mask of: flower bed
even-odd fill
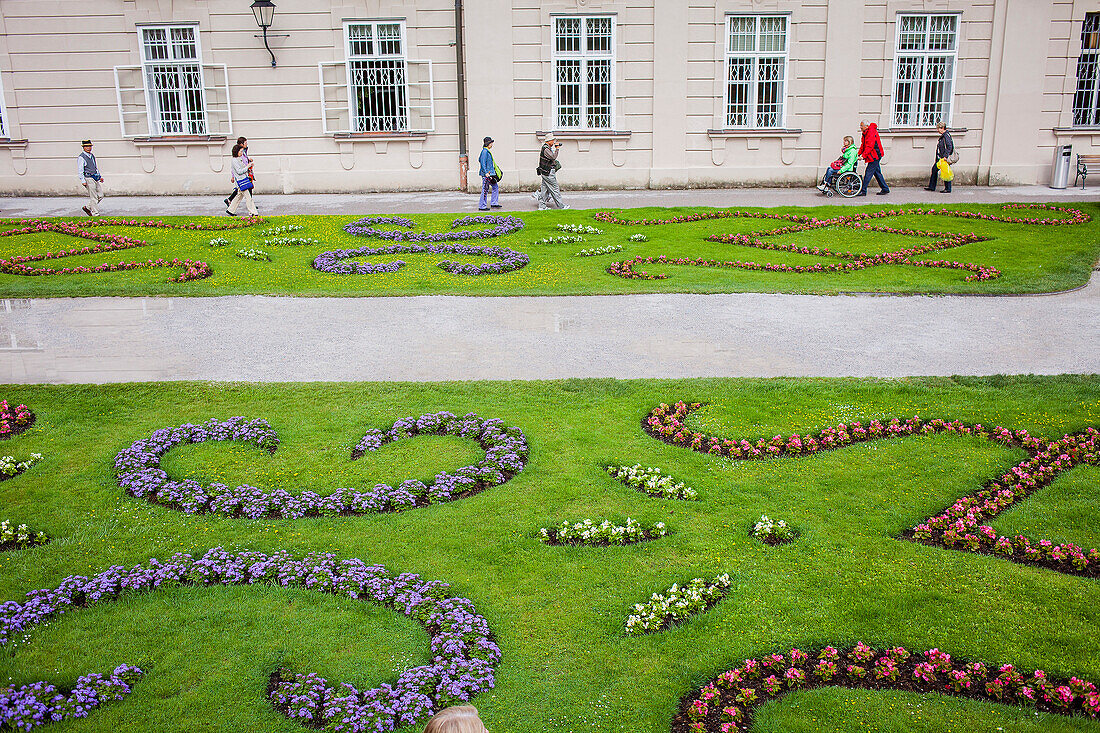
[[[605,470],[613,477],[630,486],[652,496],[668,499],[693,500],[697,498],[696,490],[686,486],[683,482],[676,482],[672,476],[663,474],[660,468],[650,467],[644,467],[639,464],[631,466],[617,465],[607,466]]]
[[[145,674],[140,668],[124,664],[117,667],[108,677],[95,673],[81,676],[67,694],[53,685],[45,682],[37,682],[19,687],[11,686],[0,689],[0,730],[17,730],[28,731],[46,724],[87,717],[90,711],[106,703],[122,700],[132,692],[132,686]]]
[[[751,532],[752,536],[768,545],[775,546],[789,543],[795,539],[797,533],[783,520],[773,520],[763,514],[760,519],[755,523]]]
[[[648,241],[648,236],[642,233],[637,233],[628,237],[628,241],[633,242],[644,242]]]
[[[578,252],[573,256],[582,257],[586,257],[595,256],[613,253],[621,251],[624,247],[620,244],[615,245],[609,245],[602,247],[590,249],[585,249]]]
[[[0,648],[10,644],[38,625],[72,610],[118,599],[121,595],[175,586],[229,586],[277,584],[378,603],[399,612],[423,625],[431,637],[432,662],[402,672],[396,681],[363,692],[348,684],[333,685],[318,676],[279,669],[273,674],[268,687],[271,705],[288,717],[332,730],[388,730],[420,723],[438,709],[470,698],[494,686],[495,666],[501,656],[486,623],[468,599],[448,595],[446,583],[422,580],[417,574],[390,575],[384,567],[355,559],[339,561],[331,554],[311,553],[299,561],[283,551],[268,555],[260,552],[228,552],[219,547],[210,550],[198,560],[187,554],[175,554],[167,563],[155,559],[127,570],[117,565],[89,578],[69,575],[55,588],[29,592],[25,603],[10,601],[0,604]],[[0,689],[0,724],[8,716],[23,715],[31,692],[5,696]],[[48,683],[38,682],[26,687],[42,690]],[[134,668],[120,667],[125,675]]]
[[[319,240],[311,238],[295,237],[273,237],[262,240],[265,246],[303,246],[320,244]]]
[[[216,237],[209,240],[208,245],[212,247],[223,247],[228,246],[232,243],[229,240],[223,237]]]
[[[953,660],[950,655],[935,648],[913,655],[902,647],[876,650],[861,642],[849,650],[841,651],[831,646],[809,652],[793,649],[787,654],[778,653],[756,659],[749,659],[714,678],[697,692],[683,698],[671,728],[674,733],[726,733],[749,730],[756,707],[796,689],[812,689],[829,686],[877,690],[889,689],[919,692],[934,692],[990,702],[1016,705],[1062,715],[1083,714],[1094,719],[1100,716],[1100,696],[1095,683],[1074,677],[1067,680],[1049,678],[1042,669],[1023,673],[1009,664],[999,665]]]
[[[20,404],[13,409],[6,400],[0,400],[0,440],[7,439],[14,437],[28,430],[34,424],[35,415],[26,405]]]
[[[235,254],[239,258],[257,261],[266,261],[270,262],[271,258],[269,254],[261,250],[249,248],[250,249],[245,249],[237,250]]]
[[[604,231],[598,228],[586,225],[568,224],[558,224],[557,229],[565,232],[577,234],[583,234],[600,235]]]
[[[947,209],[917,209],[878,211],[820,219],[798,215],[726,210],[660,220],[629,220],[617,218],[609,212],[599,212],[595,218],[600,221],[626,225],[656,225],[735,217],[784,220],[794,224],[771,231],[711,236],[706,240],[769,250],[843,259],[848,262],[810,265],[793,265],[693,258],[643,257],[614,263],[606,269],[609,274],[630,279],[654,280],[669,278],[668,274],[657,274],[638,269],[639,265],[652,264],[756,270],[791,273],[850,272],[883,265],[902,265],[958,269],[970,272],[966,281],[984,281],[999,277],[1000,271],[992,267],[953,261],[912,259],[933,251],[947,249],[990,239],[974,234],[942,233],[890,227],[876,227],[864,222],[868,220],[906,215],[938,215],[981,220],[1034,225],[1073,225],[1088,222],[1090,217],[1077,209],[1036,204],[1032,205],[1007,205],[1005,209],[1033,209],[1055,211],[1072,215],[1063,219],[1011,218]],[[835,226],[916,237],[936,238],[936,242],[878,254],[833,251],[825,248],[767,242],[764,238],[818,229]]]
[[[176,225],[157,220],[150,221],[117,219],[95,219],[79,222],[53,222],[35,219],[17,221],[18,228],[0,232],[0,237],[47,232],[54,232],[97,242],[92,246],[34,255],[18,255],[0,261],[0,272],[13,275],[32,276],[98,273],[158,267],[182,268],[183,273],[168,282],[184,282],[206,278],[212,274],[212,269],[204,262],[175,258],[169,261],[161,258],[144,262],[129,262],[107,263],[90,267],[82,266],[68,268],[32,267],[24,263],[60,259],[65,257],[108,252],[147,246],[149,242],[129,237],[89,231],[88,227],[123,226],[200,231],[216,231],[248,227],[263,221],[263,217],[253,217],[236,222]]]
[[[730,576],[722,573],[709,583],[702,578],[695,578],[682,587],[675,583],[662,594],[654,593],[648,602],[633,605],[633,614],[628,616],[625,627],[627,634],[635,635],[660,631],[700,613],[705,612],[718,603],[726,594],[731,583]]]
[[[23,549],[45,544],[49,541],[49,537],[43,532],[37,532],[30,530],[26,524],[15,525],[9,520],[2,520],[0,524],[0,551]]]
[[[349,258],[407,253],[419,254],[423,253],[474,256],[492,256],[500,261],[478,264],[464,264],[446,260],[439,262],[437,266],[453,274],[478,275],[503,273],[520,269],[529,263],[529,257],[524,253],[500,246],[475,246],[456,244],[438,245],[391,245],[380,247],[365,247],[347,250],[336,250],[324,252],[313,261],[312,266],[319,271],[334,274],[374,274],[394,272],[407,265],[403,260],[375,264],[341,261]]]
[[[259,236],[264,237],[275,237],[283,234],[290,233],[302,230],[304,226],[291,224],[289,225],[283,225],[269,228],[259,232]]]
[[[548,236],[534,242],[532,244],[544,244],[548,245],[567,244],[580,243],[586,241],[585,237],[578,235],[557,235],[555,236]]]
[[[590,518],[574,522],[566,520],[556,527],[540,528],[540,539],[545,543],[551,545],[574,545],[597,546],[624,545],[665,537],[668,533],[663,522],[658,522],[648,527],[628,517],[625,525],[617,525],[607,519],[596,525]]]
[[[356,236],[386,239],[397,241],[439,242],[494,238],[506,235],[524,228],[524,222],[515,216],[484,215],[472,216],[459,217],[453,221],[451,226],[452,230],[462,227],[489,224],[494,225],[489,229],[454,231],[438,233],[430,233],[422,231],[406,231],[387,229],[377,229],[375,225],[391,225],[410,229],[416,225],[412,219],[396,216],[381,216],[365,217],[344,226],[345,231]]]
[[[22,461],[18,461],[12,456],[8,455],[0,456],[0,481],[8,479],[24,472],[35,465],[43,459],[43,455],[39,453],[32,453],[29,458]]]
[[[1056,544],[1048,540],[1035,541],[1021,535],[1011,538],[998,535],[986,522],[1051,482],[1059,474],[1081,464],[1100,465],[1100,431],[1090,426],[1080,433],[1049,441],[1032,436],[1027,431],[967,424],[957,421],[892,418],[888,421],[848,422],[810,434],[748,440],[723,438],[693,430],[685,425],[686,416],[703,405],[680,402],[673,407],[663,404],[654,409],[643,422],[643,427],[650,435],[665,442],[736,460],[762,459],[770,456],[810,454],[859,442],[896,437],[940,433],[976,435],[1005,446],[1027,450],[1029,457],[997,478],[986,481],[981,488],[959,499],[950,508],[906,531],[905,538],[929,545],[999,555],[1016,562],[1041,566],[1067,574],[1100,577],[1100,550],[1081,548],[1071,543]]]
[[[399,419],[386,431],[369,429],[352,452],[352,461],[393,441],[421,435],[452,435],[475,440],[486,452],[475,465],[464,466],[451,473],[442,470],[429,484],[411,478],[394,487],[382,483],[368,490],[339,488],[326,497],[307,490],[296,496],[280,488],[269,492],[245,484],[234,488],[215,483],[205,486],[194,480],[172,480],[159,466],[160,458],[176,445],[214,441],[246,442],[274,454],[280,442],[275,430],[264,420],[235,417],[223,422],[213,419],[201,425],[187,424],[154,432],[150,437],[138,440],[114,458],[119,485],[131,495],[190,514],[211,513],[252,518],[355,515],[399,511],[459,499],[503,483],[524,469],[528,448],[526,439],[519,427],[504,428],[501,419],[482,419],[472,413],[460,418],[446,411]]]

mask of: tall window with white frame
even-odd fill
[[[10,137],[10,134],[8,130],[7,110],[3,98],[3,86],[0,82],[0,138],[6,139]]]
[[[151,124],[151,133],[155,135],[205,135],[208,129],[201,59],[197,26],[147,26],[141,29],[141,48],[147,100]]]
[[[346,24],[349,94],[351,100],[352,130],[359,132],[401,132],[409,129],[409,100],[407,59],[405,54],[404,23],[399,21],[367,21]]]
[[[954,80],[957,59],[959,15],[898,15],[896,42],[894,98],[892,125],[906,127],[932,127],[940,121],[950,124],[953,107]]]
[[[785,124],[785,104],[788,61],[788,16],[729,16],[727,23],[725,108],[725,125],[731,128],[779,128]]]
[[[1082,45],[1077,67],[1077,86],[1073,106],[1073,125],[1078,126],[1100,126],[1100,13],[1086,13],[1082,31]]]
[[[554,44],[553,63],[555,86],[555,127],[563,129],[612,129],[615,112],[615,89],[614,78],[615,56],[615,25],[613,16],[583,16],[579,17],[555,17],[553,25]]]

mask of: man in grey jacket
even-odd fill
[[[86,188],[89,199],[88,205],[83,206],[82,210],[90,217],[99,215],[98,204],[104,197],[102,184],[104,180],[98,169],[96,159],[92,152],[92,140],[82,140],[83,152],[77,156],[77,164],[78,180]]]

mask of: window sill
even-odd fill
[[[708,129],[707,134],[710,139],[737,138],[778,137],[798,137],[803,133],[802,129],[792,128],[725,128],[721,129]]]
[[[938,137],[940,132],[935,128],[912,128],[900,127],[898,128],[880,128],[878,131],[881,136],[896,137]],[[968,132],[968,128],[947,128],[947,131],[954,136],[959,136],[964,135]]]
[[[1100,135],[1100,127],[1096,126],[1078,126],[1074,127],[1057,127],[1053,128],[1053,132],[1057,135],[1071,136],[1074,135]]]
[[[363,142],[384,142],[391,141],[426,140],[428,136],[428,132],[424,131],[416,132],[341,132],[333,133],[334,139],[340,141]]]
[[[0,149],[25,149],[28,144],[28,139],[20,139],[0,138]]]
[[[602,130],[556,130],[552,131],[556,138],[561,139],[585,140],[592,139],[624,139],[628,138],[632,135],[632,131]],[[541,139],[550,131],[536,130],[535,135]]]
[[[227,135],[182,135],[180,136],[154,136],[136,137],[132,139],[135,146],[141,147],[164,146],[186,146],[190,145],[221,146],[227,142]]]

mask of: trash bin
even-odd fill
[[[1066,189],[1068,184],[1068,178],[1071,166],[1072,145],[1068,144],[1055,146],[1052,164],[1051,182],[1049,187],[1053,189]]]

